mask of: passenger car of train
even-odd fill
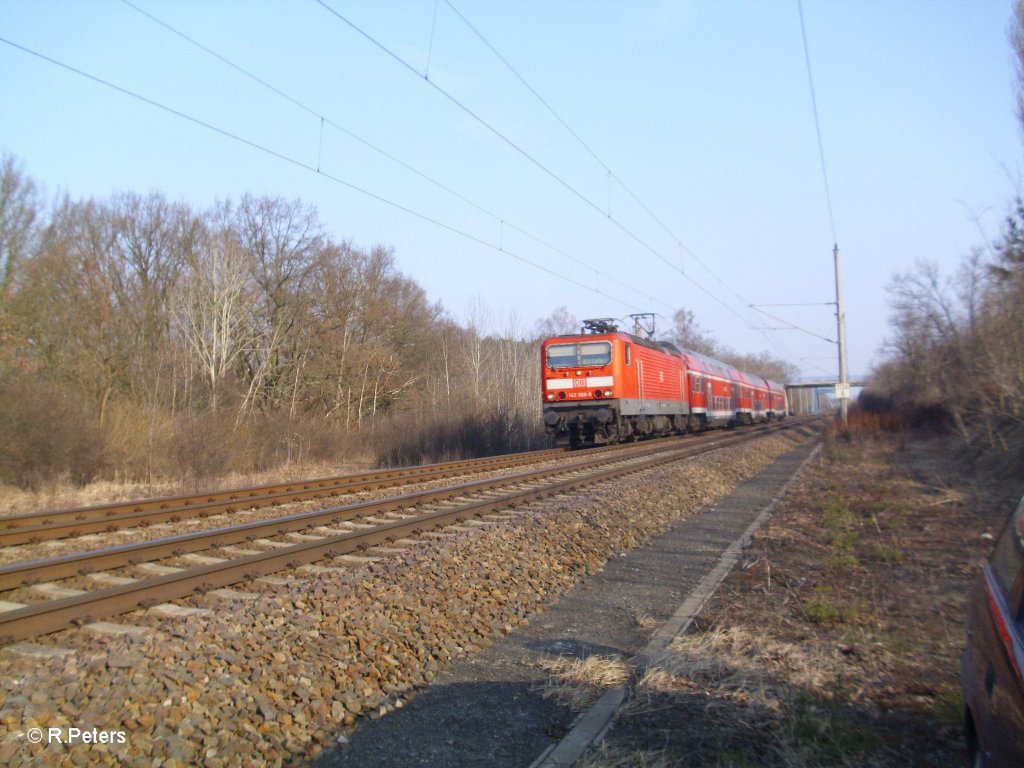
[[[654,341],[618,330],[610,320],[587,320],[582,333],[548,338],[541,345],[543,416],[547,431],[561,445],[576,447],[605,444],[658,435],[679,434],[714,427],[732,426],[784,418],[788,410],[783,386],[754,374],[744,373],[720,361],[678,348],[669,342]]]

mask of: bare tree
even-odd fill
[[[33,365],[47,378],[73,383],[89,395],[96,408],[97,424],[103,425],[108,404],[115,392],[128,390],[130,349],[120,328],[124,307],[118,302],[115,287],[118,281],[116,262],[112,257],[114,237],[109,209],[93,201],[74,203],[66,199],[57,205],[52,221],[45,231],[39,253],[24,265],[24,275],[10,304]]]
[[[132,400],[147,402],[151,408],[162,398],[161,387],[172,383],[170,348],[171,296],[177,286],[180,274],[195,245],[200,225],[197,217],[183,204],[170,203],[160,194],[154,193],[144,197],[134,194],[122,194],[114,196],[109,209],[112,242],[109,269],[114,298],[120,308],[118,329],[130,354],[130,383]]]
[[[393,251],[380,245],[366,251],[331,241],[323,232],[315,209],[298,201],[246,197],[236,206],[223,202],[201,215],[160,195],[119,194],[106,201],[62,199],[48,210],[45,222],[34,185],[11,158],[4,157],[0,182],[0,421],[10,426],[43,409],[72,418],[87,450],[74,450],[77,477],[103,465],[150,476],[162,468],[183,466],[197,475],[231,465],[232,445],[261,447],[239,449],[236,455],[263,462],[282,432],[306,445],[337,440],[338,425],[371,431],[388,416],[403,437],[420,429],[444,451],[463,453],[524,448],[537,438],[537,344],[525,341],[514,317],[500,334],[488,332],[486,310],[478,303],[465,328],[448,318],[417,284],[399,272]],[[36,435],[11,430],[5,451],[69,467],[68,451],[35,449]],[[235,436],[231,445],[203,426],[207,416],[226,426],[235,407]],[[38,391],[48,405],[17,411],[17,393]],[[575,330],[564,307],[552,316],[562,330]],[[53,404],[70,398],[74,408],[56,409]],[[56,449],[60,434],[45,434]],[[22,462],[11,471],[27,476]]]
[[[252,287],[249,279],[252,271],[249,255],[243,248],[231,224],[232,211],[230,203],[220,203],[207,214],[205,225],[195,247],[186,258],[187,277],[177,294],[172,313],[175,325],[197,363],[207,385],[210,411],[217,411],[223,384],[235,368],[240,357],[257,343],[251,335],[254,325],[251,316],[253,302]]]
[[[237,211],[236,227],[239,238],[251,261],[253,271],[252,278],[256,288],[254,321],[259,325],[252,330],[251,336],[261,339],[261,344],[245,353],[245,364],[249,385],[246,402],[249,409],[277,410],[286,399],[286,389],[292,381],[289,374],[297,363],[296,335],[302,314],[308,307],[306,288],[315,266],[316,257],[324,242],[324,235],[315,209],[297,200],[289,202],[277,198],[244,196]]]
[[[684,308],[680,308],[673,316],[673,327],[670,333],[671,340],[680,348],[707,355],[716,355],[718,351],[717,344],[711,334],[699,324],[694,313]]]
[[[489,315],[479,296],[472,305],[467,315],[465,326],[466,333],[463,340],[462,355],[470,388],[469,394],[474,408],[478,407],[482,402],[486,389],[484,379],[487,360],[484,340],[486,332],[486,327],[489,322]]]
[[[1010,43],[1016,58],[1018,87],[1017,104],[1018,119],[1024,130],[1024,0],[1015,0],[1013,7],[1013,16],[1010,29]]]
[[[32,251],[35,246],[39,231],[39,218],[42,206],[39,197],[39,193],[33,180],[26,176],[20,165],[12,155],[4,154],[0,159],[0,306],[8,295],[17,267]]]
[[[992,446],[1003,444],[1002,431],[1007,422],[1024,423],[1024,353],[1019,340],[1024,337],[1024,295],[1012,264],[1003,259],[1009,266],[987,264],[977,251],[964,260],[955,279],[943,278],[935,264],[922,263],[915,272],[898,275],[889,287],[893,312],[890,323],[893,333],[887,344],[888,360],[878,371],[884,392],[909,409],[940,409],[948,414],[969,443],[980,431]],[[996,246],[1005,250],[1017,239],[1011,224],[1004,241]]]
[[[534,336],[539,339],[560,335],[565,335],[579,332],[580,324],[564,305],[556,309],[547,317],[537,321],[534,327]]]

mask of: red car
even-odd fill
[[[1024,499],[1003,528],[990,559],[983,567],[968,610],[966,646],[961,665],[961,680],[964,692],[966,737],[972,766],[987,768],[1019,767],[1024,765],[1024,615]]]

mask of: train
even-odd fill
[[[541,344],[543,416],[546,431],[559,446],[577,448],[770,421],[785,418],[789,409],[783,385],[667,342],[620,331],[614,320],[597,319],[584,321],[581,333],[548,337]]]

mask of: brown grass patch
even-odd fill
[[[595,655],[582,659],[559,657],[541,660],[538,665],[549,673],[549,679],[540,691],[545,699],[553,699],[575,711],[582,711],[590,706],[608,690],[627,684],[632,674],[632,669],[628,663],[621,658]]]

